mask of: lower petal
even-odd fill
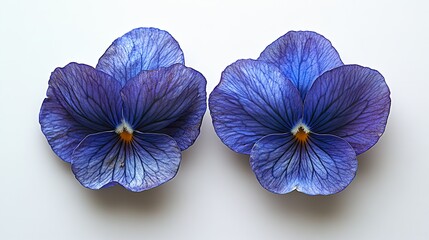
[[[259,140],[254,146],[251,153],[250,160],[251,166],[258,180],[263,187],[272,192],[282,194],[295,190],[311,195],[327,195],[336,193],[342,190],[350,184],[354,177],[357,169],[357,164],[356,155],[352,147],[343,139],[330,135],[320,135],[311,133],[304,144],[296,140],[294,135],[289,133],[269,135]]]
[[[123,142],[115,132],[104,132],[91,135],[85,138],[73,154],[72,168],[75,175],[82,185],[91,189],[99,189],[113,183],[117,183],[130,190],[138,192],[156,187],[172,179],[177,174],[181,156],[180,150],[175,141],[171,137],[161,134],[146,134],[134,132],[132,142]]]
[[[126,158],[124,163],[125,171],[124,177],[118,180],[118,183],[130,190],[135,191],[141,191],[156,187],[168,181],[174,177],[178,170],[181,158],[181,151],[175,140],[170,136],[162,134],[144,134],[136,133],[132,145],[128,147],[131,150],[130,155]]]

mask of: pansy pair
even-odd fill
[[[336,51],[328,40],[315,32],[288,32],[266,48],[257,60],[240,60],[227,67],[223,73],[219,84],[210,95],[209,104],[215,130],[222,141],[230,148],[239,153],[250,154],[250,165],[262,186],[273,193],[286,193],[296,189],[307,194],[333,194],[345,188],[354,178],[357,168],[356,156],[366,151],[376,143],[384,131],[390,108],[390,92],[381,74],[374,70],[356,65],[344,65]],[[183,53],[177,42],[168,32],[153,28],[137,28],[115,40],[100,59],[96,67],[74,63],[55,69],[50,78],[47,96],[42,105],[39,119],[43,131],[54,152],[65,161],[71,163],[72,171],[83,186],[94,190],[118,184],[132,191],[143,191],[160,185],[173,178],[178,170],[181,158],[181,152],[191,146],[199,135],[202,119],[206,109],[206,80],[202,74],[184,65]]]

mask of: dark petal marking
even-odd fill
[[[180,163],[181,153],[174,139],[166,135],[160,134],[143,134],[138,132],[134,132],[133,139],[130,143],[122,142],[115,132],[104,132],[91,135],[84,139],[73,154],[72,169],[76,177],[81,183],[84,186],[91,189],[98,189],[118,183],[129,190],[138,192],[156,187],[170,180],[176,175]]]
[[[78,123],[83,127],[96,131],[101,131],[112,130],[120,123],[122,103],[120,96],[120,92],[121,86],[116,81],[112,81],[110,76],[91,67],[83,64],[71,63],[62,68],[58,68],[53,72],[49,81],[49,86],[48,95],[53,95],[66,112]]]
[[[112,76],[124,86],[128,80],[138,75],[141,71],[157,69],[163,67],[168,67],[176,63],[184,64],[184,60],[183,53],[178,43],[168,32],[154,28],[137,28],[116,39],[99,60],[96,68]]]
[[[307,92],[316,78],[326,71],[330,70],[336,67],[343,65],[338,53],[329,41],[321,35],[317,33],[309,31],[290,31],[269,45],[261,54],[258,60],[265,61],[274,64],[280,69],[287,79],[289,79],[293,82],[300,92],[302,98],[304,98]]]
[[[210,95],[209,104],[214,127],[217,134],[224,143],[233,150],[240,153],[249,154],[254,143],[264,136],[275,133],[289,132],[301,117],[303,104],[298,92],[291,82],[283,77],[280,71],[273,65],[261,61],[249,60],[240,60],[227,67],[223,73],[219,84]]]
[[[71,162],[72,152],[87,135],[94,133],[94,131],[85,127],[76,121],[65,109],[52,94],[50,97],[45,99],[42,105],[39,116],[39,120],[42,130],[54,152],[63,160],[67,162]]]
[[[167,68],[163,68],[156,70],[143,72],[133,79],[128,82],[122,91],[122,95],[124,103],[124,116],[133,128],[142,132],[161,133],[167,134],[175,139],[181,150],[188,148],[196,139],[199,134],[201,124],[203,116],[206,110],[206,81],[203,75],[192,69],[179,64],[176,64]]]
[[[314,82],[313,86],[309,91],[305,100],[304,121],[310,127],[311,131],[323,134],[330,134],[338,136],[349,142],[358,155],[366,151],[376,143],[384,131],[389,113],[391,103],[389,90],[382,75],[378,72],[374,70],[356,65],[345,65],[325,73]]]
[[[357,168],[357,162],[355,153],[352,147],[345,141],[337,137],[329,135],[320,135],[311,133],[305,143],[301,143],[290,133],[276,134],[269,135],[259,140],[253,147],[250,158],[250,164],[258,180],[262,186],[273,193],[284,194],[289,192],[295,190],[311,195],[325,195],[337,193],[347,187],[354,178]]]

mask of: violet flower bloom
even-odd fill
[[[206,109],[206,80],[199,72],[184,66],[183,54],[178,43],[168,32],[153,28],[137,28],[115,40],[100,59],[96,68],[83,64],[71,63],[62,68],[55,69],[50,78],[47,96],[42,105],[39,119],[42,130],[53,150],[62,160],[71,163],[72,171],[83,186],[93,189],[98,189],[118,184],[132,191],[141,191],[153,188],[173,178],[177,173],[181,157],[181,152],[191,146],[199,134],[201,122]]]
[[[358,163],[356,157],[373,146],[384,132],[390,108],[390,92],[382,75],[375,70],[357,65],[343,65],[338,53],[327,39],[315,32],[289,32],[268,46],[261,54],[258,60],[240,60],[227,67],[223,73],[220,82],[211,94],[209,104],[215,130],[223,143],[236,152],[250,155],[250,165],[261,185],[271,192],[282,194],[295,190],[312,195],[325,195],[339,192],[349,185],[356,173]]]

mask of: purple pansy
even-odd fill
[[[216,132],[224,144],[236,152],[250,155],[250,165],[261,185],[271,192],[282,194],[295,190],[311,195],[325,195],[337,193],[349,185],[356,173],[358,163],[356,157],[373,146],[384,132],[390,108],[390,92],[382,75],[375,70],[357,65],[344,65],[337,52],[326,38],[314,32],[305,31],[297,32],[292,31],[279,38],[265,49],[257,60],[240,60],[227,67],[222,74],[221,81],[210,95],[209,104],[211,115]]]
[[[116,39],[99,60],[96,68],[83,64],[71,63],[62,68],[55,69],[50,78],[47,95],[41,107],[39,119],[42,130],[53,150],[62,160],[71,163],[72,171],[83,186],[93,189],[98,189],[118,184],[132,191],[141,191],[156,187],[173,178],[177,173],[181,158],[181,152],[193,144],[199,134],[201,122],[206,109],[206,80],[202,74],[184,65],[183,53],[178,43],[168,32],[153,28],[137,28]]]

